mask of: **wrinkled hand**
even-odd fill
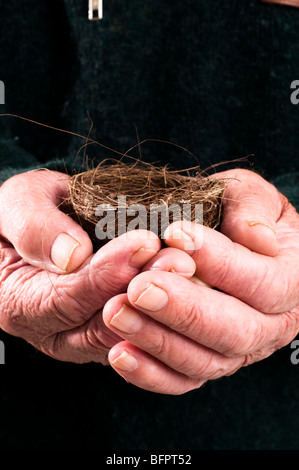
[[[269,183],[254,173],[243,169],[217,174],[218,178],[231,178],[225,193],[222,233],[188,222],[177,222],[168,228],[165,234],[165,241],[169,246],[181,249],[190,255],[196,263],[196,276],[208,286],[195,283],[174,273],[145,270],[151,267],[151,262],[130,282],[127,293],[116,296],[105,305],[103,312],[104,322],[111,331],[124,339],[110,350],[109,360],[113,368],[128,381],[142,388],[159,393],[181,394],[199,387],[208,380],[232,374],[240,368],[265,358],[291,341],[299,330],[299,215],[283,196]]]
[[[159,238],[146,236],[149,232],[141,231],[131,232],[111,241],[96,253],[92,255],[92,245],[90,239],[80,226],[58,208],[62,200],[67,194],[68,176],[57,172],[47,171],[34,171],[12,177],[3,184],[0,190],[0,299],[0,328],[12,335],[20,337],[48,355],[60,360],[80,363],[93,361],[106,364],[108,350],[121,339],[104,325],[101,311],[105,303],[113,296],[126,291],[127,285],[148,261],[152,259],[153,265],[162,270],[172,269],[183,274],[182,270],[186,269],[192,275],[195,269],[195,263],[187,254],[172,248],[167,249],[177,253],[174,262],[165,256],[166,250],[160,250]]]

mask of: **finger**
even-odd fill
[[[200,380],[194,380],[171,369],[161,362],[127,342],[120,342],[113,347],[110,351],[108,357],[110,363],[117,373],[123,377],[127,381],[143,389],[156,393],[174,395],[180,395],[201,387],[204,382]]]
[[[56,300],[56,304],[71,316],[74,317],[74,310],[67,300],[69,298],[78,300],[78,315],[84,316],[93,313],[103,307],[106,302],[112,297],[125,291],[130,281],[140,272],[144,265],[157,255],[161,247],[161,243],[158,237],[152,233],[144,230],[134,230],[126,233],[110,241],[102,247],[75,272],[68,275],[66,281],[64,277],[60,277],[59,282],[55,284],[57,294],[59,294]]]
[[[131,306],[137,309],[176,332],[194,341],[229,357],[233,357],[251,355],[256,353],[265,355],[287,344],[296,335],[299,321],[298,314],[298,309],[287,314],[265,315],[233,297],[209,288],[197,285],[173,273],[157,272],[146,272],[138,275],[130,282],[127,293]]]
[[[282,208],[282,198],[276,188],[256,173],[247,170],[237,169],[216,174],[213,178],[222,179],[227,179],[228,181],[223,200],[223,206],[221,231],[233,241],[241,244],[254,251],[265,255],[274,256],[278,253],[279,248],[279,244],[276,233],[276,223],[280,216]]]
[[[104,365],[108,365],[108,353],[111,348],[121,340],[121,338],[108,329],[104,324],[102,318],[102,312],[99,311],[88,321],[83,325],[73,329],[54,334],[45,340],[38,347],[41,351],[57,360],[81,364],[93,362],[99,363]]]
[[[160,322],[154,320],[149,316],[138,311],[132,308],[125,294],[115,297],[107,302],[103,310],[103,319],[107,327],[116,334],[132,344],[165,364],[169,367],[195,380],[209,380],[218,378],[224,375],[230,374],[242,366],[244,357],[228,358],[211,349],[206,347],[191,339],[167,327]]]
[[[92,254],[93,249],[89,236],[73,219],[61,211],[58,206],[67,195],[68,176],[54,171],[34,171],[14,176],[6,181],[0,189],[0,226],[2,236],[12,244],[23,259],[32,265],[52,272],[65,273],[75,270]]]
[[[227,237],[217,231],[186,221],[175,223],[168,227],[164,235],[164,239],[167,245],[184,249],[185,245],[185,237],[189,238],[187,253],[191,254],[197,265],[196,275],[208,284],[242,300],[260,311],[275,313],[289,310],[298,304],[297,284],[298,262],[298,248],[290,241],[292,237],[288,236],[288,242],[291,246],[291,253],[285,249],[275,258],[258,254],[239,244],[233,242]],[[284,239],[280,243],[284,245]],[[193,251],[189,250],[193,245]]]
[[[147,231],[133,231],[112,240],[95,253],[75,272],[64,275],[39,270],[27,264],[20,258],[16,264],[15,249],[7,247],[0,258],[6,264],[2,266],[3,281],[0,285],[0,293],[2,300],[2,310],[0,320],[1,328],[10,334],[22,337],[28,341],[36,343],[49,337],[58,332],[70,330],[84,324],[113,296],[125,291],[131,279],[139,273],[142,268],[160,249],[160,240],[156,237],[147,237]],[[13,266],[7,265],[9,258],[13,262]],[[20,295],[15,295],[16,289]]]
[[[181,250],[173,248],[164,248],[144,266],[143,271],[154,270],[163,271],[167,271],[176,273],[183,277],[190,278],[195,274],[196,269],[196,265],[192,257],[187,254]]]

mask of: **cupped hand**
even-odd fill
[[[253,172],[236,170],[215,175],[231,179],[226,190],[221,233],[189,222],[177,222],[169,227],[165,234],[165,242],[170,246],[182,250],[191,256],[196,264],[196,276],[209,286],[197,284],[174,273],[145,270],[130,282],[127,293],[119,295],[108,301],[103,310],[104,321],[108,328],[123,339],[109,350],[109,360],[113,368],[128,381],[142,388],[159,393],[181,394],[199,387],[207,381],[232,374],[242,367],[263,359],[291,342],[298,332],[299,324],[299,216],[295,209],[275,187]]]
[[[170,270],[182,273],[182,268],[193,274],[195,269],[195,262],[186,254],[179,251],[173,263],[165,254],[157,237],[142,230],[131,232],[109,242],[93,255],[91,241],[81,227],[59,209],[60,202],[67,196],[68,176],[57,172],[47,171],[34,171],[15,176],[5,182],[0,189],[0,299],[0,328],[12,335],[20,337],[48,355],[60,360],[80,363],[93,361],[107,364],[106,357],[109,349],[121,339],[105,326],[102,319],[102,308],[110,298],[126,290],[128,284],[140,271],[145,264],[151,260],[154,269]],[[168,248],[175,252],[179,250]]]

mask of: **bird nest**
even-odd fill
[[[69,215],[77,221],[89,235],[96,250],[111,239],[131,230],[138,229],[146,229],[154,232],[162,239],[165,228],[171,223],[177,220],[189,220],[216,229],[220,225],[222,203],[226,181],[204,176],[197,168],[192,175],[187,171],[178,171],[143,163],[126,164],[121,162],[111,164],[102,164],[96,167],[72,176],[69,185],[69,195],[67,201]]]

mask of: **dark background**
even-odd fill
[[[247,162],[237,164],[257,170],[270,179],[286,174],[293,175],[298,171],[299,108],[290,103],[290,83],[299,77],[299,9],[266,4],[258,0],[192,0],[104,1],[104,20],[90,23],[87,19],[87,0],[52,1],[22,0],[1,1],[0,76],[6,87],[6,105],[0,107],[0,112],[16,114],[86,136],[91,126],[88,111],[93,123],[91,137],[117,151],[125,152],[142,139],[162,139],[183,146],[195,156],[168,144],[149,142],[141,146],[142,157],[148,161],[160,161],[181,169],[199,162],[203,170],[213,164],[254,154]],[[0,448],[5,450],[154,449],[165,450],[272,449],[298,449],[299,402],[298,397],[299,367],[290,362],[291,350],[288,346],[270,358],[180,397],[152,394],[128,384],[110,369],[94,364],[81,365],[60,363],[41,354],[23,341],[0,331],[0,339],[5,342],[6,364],[0,368]],[[75,157],[84,141],[78,137],[45,128],[11,117],[0,117],[0,158],[2,179],[17,171],[40,165],[71,169],[84,156]],[[88,157],[97,161],[116,154],[93,144],[87,151]]]

